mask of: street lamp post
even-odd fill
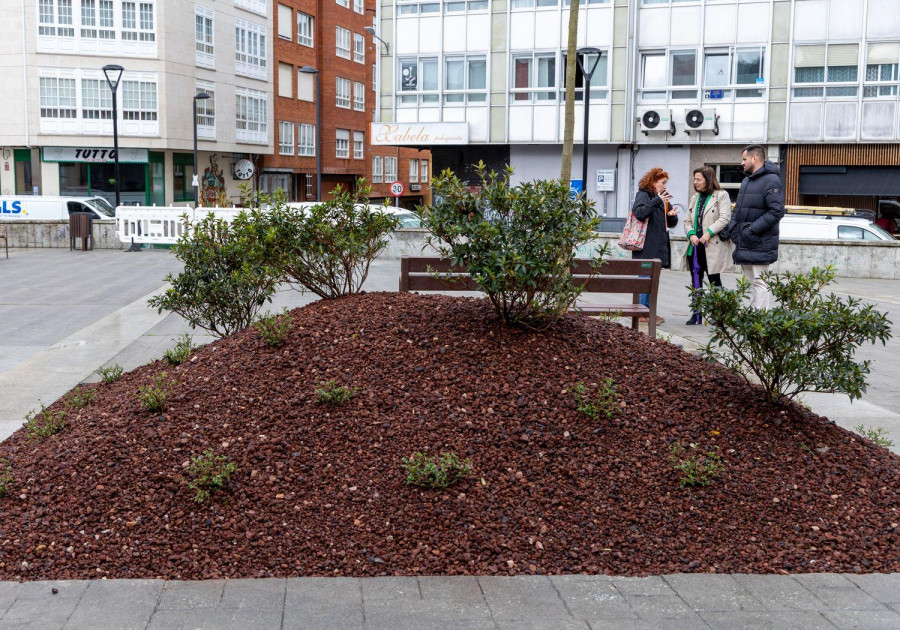
[[[381,42],[385,48],[385,55],[390,55],[390,48],[389,44],[377,35],[374,26],[367,26],[363,29],[374,38]]]
[[[200,186],[198,175],[198,133],[197,110],[197,101],[209,99],[210,95],[204,92],[199,92],[193,98],[193,180],[192,184],[195,189],[195,208],[199,206]]]
[[[588,47],[576,50],[576,59],[583,76],[584,87],[583,100],[584,113],[583,118],[582,194],[585,201],[587,201],[588,185],[588,163],[589,129],[590,91],[591,78],[599,62],[602,51],[596,48]],[[589,68],[585,67],[588,55],[594,57],[593,61]]]
[[[114,143],[114,166],[115,188],[115,197],[116,207],[118,208],[120,204],[120,183],[117,126],[117,89],[124,69],[122,66],[114,64],[104,65],[102,69],[111,91],[112,97],[112,112]]]
[[[315,128],[316,140],[316,201],[321,201],[322,170],[321,165],[321,99],[319,77],[319,71],[308,65],[300,68],[299,72],[306,74],[313,74],[315,77],[315,96],[316,118]]]

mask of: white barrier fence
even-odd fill
[[[215,207],[197,208],[171,206],[167,207],[147,206],[119,206],[116,210],[116,233],[118,240],[123,243],[173,245],[187,230],[190,225],[205,218],[211,213],[229,223],[241,212],[246,209],[236,207],[222,208]]]

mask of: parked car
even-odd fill
[[[788,240],[825,240],[848,241],[894,241],[893,236],[868,218],[848,216],[814,215],[786,214],[779,224],[780,238]]]
[[[6,195],[0,197],[0,220],[32,220],[36,221],[59,220],[68,220],[70,212],[88,212],[94,215],[94,219],[115,219],[115,209],[102,197],[27,196],[18,196]]]
[[[392,206],[387,206],[371,204],[368,206],[372,211],[385,213],[397,217],[400,221],[400,228],[421,228],[421,219],[416,213],[409,210]],[[290,202],[285,205],[291,208],[304,210],[318,204],[315,202]]]

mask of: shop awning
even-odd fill
[[[799,166],[799,193],[803,195],[838,195],[887,196],[900,196],[900,167],[880,166]]]

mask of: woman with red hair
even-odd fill
[[[637,220],[647,222],[645,243],[643,250],[632,251],[632,259],[661,259],[663,268],[670,268],[670,248],[667,228],[677,225],[677,212],[670,204],[672,197],[666,189],[669,176],[667,172],[657,166],[649,170],[640,180],[638,189],[632,208],[632,212]],[[649,294],[640,294],[640,303],[649,307]],[[660,324],[665,321],[662,317],[657,316],[656,323]]]

